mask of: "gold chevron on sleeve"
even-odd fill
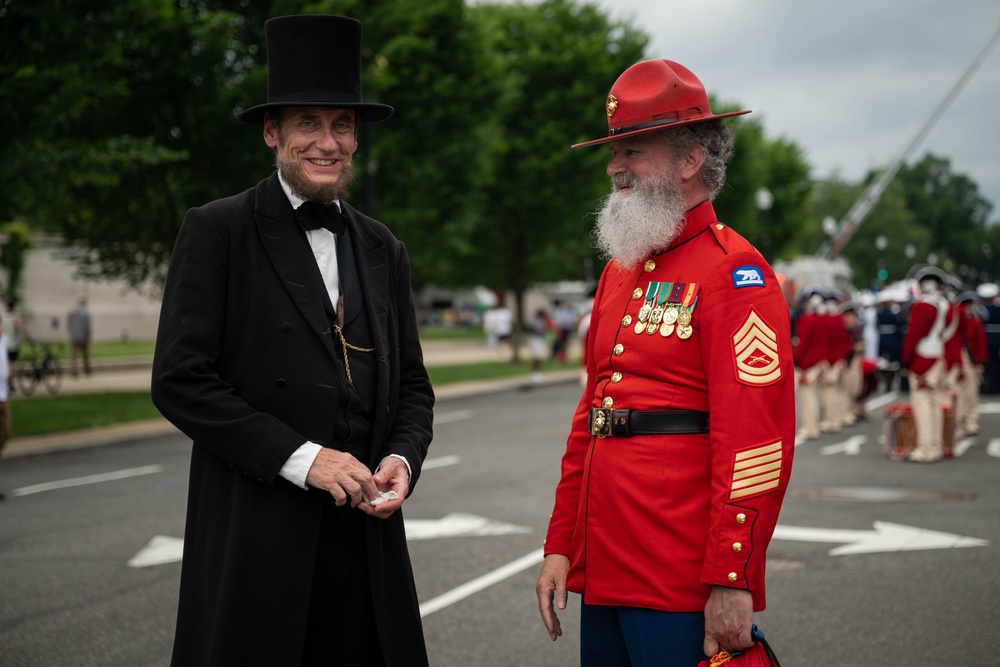
[[[773,443],[741,451],[735,454],[733,472],[730,485],[729,501],[762,494],[777,488],[779,484],[782,464],[782,444],[780,440]]]

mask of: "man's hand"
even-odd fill
[[[369,469],[350,454],[329,448],[322,448],[316,457],[306,476],[306,482],[309,486],[328,491],[333,497],[337,506],[342,506],[350,502],[350,507],[356,507],[363,502],[363,496],[370,498],[378,496],[378,489]]]
[[[372,495],[366,495],[370,499],[375,498],[382,491],[395,491],[398,497],[397,499],[384,502],[374,507],[365,501],[358,506],[364,513],[377,518],[387,518],[395,511],[400,509],[409,491],[409,471],[405,463],[397,457],[387,457],[382,462],[378,471],[373,478],[378,490]]]
[[[722,586],[714,586],[705,608],[705,636],[703,648],[705,655],[710,657],[716,654],[721,647],[730,653],[747,649],[753,645],[751,634],[753,606],[750,591]]]
[[[536,594],[538,598],[539,610],[550,638],[554,641],[562,635],[561,625],[555,609],[564,610],[567,605],[567,592],[566,585],[570,562],[566,556],[555,554],[549,554],[544,558],[543,566],[536,584]]]

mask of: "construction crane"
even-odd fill
[[[933,127],[979,68],[1000,39],[1000,24],[998,29],[936,109],[918,133],[891,165],[862,194],[840,221],[833,236],[825,242],[817,252],[817,256],[826,259],[833,259],[839,254],[880,200],[889,184],[898,172],[928,135]]]

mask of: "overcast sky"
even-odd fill
[[[1000,26],[1000,1],[986,0],[596,0],[614,18],[630,18],[651,36],[648,57],[672,59],[690,68],[718,99],[752,109],[754,116],[762,117],[768,137],[791,138],[805,150],[816,177],[825,177],[836,171],[847,180],[858,181],[869,169],[887,167],[902,153]],[[995,47],[910,160],[919,159],[928,152],[950,159],[953,171],[966,174],[978,184],[981,193],[995,205],[991,220],[1000,220],[1000,48]]]

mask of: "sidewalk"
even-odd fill
[[[116,444],[178,433],[177,429],[163,418],[150,420],[129,422],[109,426],[55,434],[10,439],[4,449],[3,458],[8,459]],[[72,377],[67,369],[64,373],[60,394],[95,393],[113,391],[148,391],[151,380],[151,359],[145,358],[96,362],[93,366],[94,372],[89,376]],[[453,341],[430,341],[424,344],[425,364],[429,366],[445,365],[510,359],[510,348],[491,349],[483,342],[467,340]],[[460,398],[527,388],[536,385],[528,374],[495,380],[454,383],[435,387],[435,395],[438,402]],[[573,365],[564,370],[546,372],[542,385],[578,382],[579,370]]]

